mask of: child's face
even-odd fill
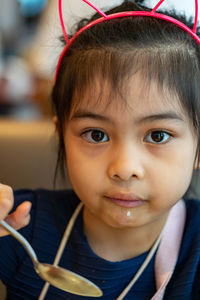
[[[197,142],[190,123],[186,115],[175,98],[165,98],[152,82],[148,91],[144,87],[142,79],[138,74],[132,78],[125,102],[119,98],[112,99],[109,104],[105,87],[101,100],[97,102],[89,92],[78,107],[73,110],[66,126],[65,139],[66,157],[68,173],[71,183],[76,193],[85,205],[88,214],[108,225],[117,228],[135,227],[142,226],[165,219],[170,209],[183,195],[189,186],[194,166]],[[97,97],[99,97],[98,86],[97,87]]]

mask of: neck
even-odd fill
[[[97,219],[94,215],[90,213],[86,207],[84,207],[83,215],[84,225],[84,231],[87,238],[90,246],[95,253],[99,256],[109,261],[120,261],[132,258],[137,256],[147,251],[151,248],[158,237],[166,222],[168,214],[164,215],[162,219],[155,222],[150,223],[141,227],[135,228],[130,227],[128,228],[114,228],[104,223],[99,219]]]

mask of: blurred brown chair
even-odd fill
[[[53,182],[57,156],[57,143],[54,131],[55,131],[53,122],[48,120],[29,122],[14,121],[5,119],[0,119],[0,182],[9,185],[14,189],[25,188],[42,188],[53,189],[54,185]],[[61,177],[59,177],[55,188],[66,188],[70,187],[68,181],[65,183],[62,182]],[[6,291],[0,282],[0,300],[4,300]]]
[[[57,144],[54,126],[53,122],[49,120],[36,121],[32,122],[13,121],[4,119],[0,120],[0,182],[10,185],[13,189],[26,188],[41,188],[54,189],[53,181],[57,157]],[[57,183],[56,188],[64,188],[69,187],[68,181],[64,184],[59,176]]]

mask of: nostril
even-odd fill
[[[127,181],[131,180],[142,179],[144,176],[145,172],[145,168],[141,157],[138,157],[138,155],[133,155],[132,151],[128,148],[128,150],[120,151],[114,156],[112,160],[109,164],[107,170],[107,174],[110,179],[119,181]]]
[[[135,174],[124,174],[126,173],[122,174],[122,173],[120,174],[113,174],[112,178],[115,180],[125,181],[129,181],[130,179],[137,178],[137,175]]]

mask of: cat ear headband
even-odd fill
[[[57,74],[63,57],[67,51],[68,49],[76,38],[78,36],[84,31],[97,24],[105,21],[117,18],[132,16],[135,16],[152,17],[165,20],[181,28],[190,34],[196,42],[200,45],[200,37],[197,36],[196,31],[197,33],[198,11],[198,0],[195,0],[195,18],[194,25],[192,30],[183,23],[171,17],[156,12],[157,10],[160,6],[165,0],[160,0],[154,8],[150,12],[146,11],[129,11],[117,13],[109,15],[107,15],[104,13],[88,0],[81,0],[90,6],[99,13],[102,17],[91,22],[82,28],[77,32],[74,35],[71,39],[69,39],[65,29],[64,20],[63,22],[62,5],[62,0],[58,0],[59,8],[59,15],[62,29],[64,37],[66,41],[66,45],[62,52],[58,61],[57,67],[56,70],[56,77],[57,79]]]

